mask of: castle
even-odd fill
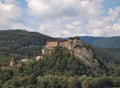
[[[85,46],[79,38],[80,37],[70,37],[66,39],[56,39],[48,40],[45,45],[42,49],[42,51],[41,55],[35,57],[35,58],[37,61],[41,59],[43,59],[43,58],[46,53],[50,53],[49,54],[55,50],[53,49],[57,46],[61,46],[67,48],[70,53],[73,54],[81,60],[90,65],[92,65],[94,61],[93,57],[93,53],[91,49],[86,47]],[[14,59],[11,59],[10,64],[11,67],[15,67],[16,63]]]
[[[71,54],[73,54],[81,60],[90,65],[94,62],[93,55],[93,53],[91,49],[90,48],[86,48],[85,46],[79,38],[80,37],[70,37],[66,39],[57,39],[49,40],[47,41],[45,46],[43,47],[42,51],[42,55],[41,56],[43,57],[38,59],[43,59],[44,54],[53,52],[54,48],[54,47],[59,46],[61,46],[67,48]]]
[[[47,41],[45,46],[43,47],[42,52],[43,55],[47,53],[51,53],[54,49],[54,47],[59,46],[65,47],[69,50],[72,51],[75,47],[79,46],[83,46],[83,44],[79,38],[80,37],[70,37],[66,39],[57,39],[49,40]]]

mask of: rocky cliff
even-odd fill
[[[82,61],[91,66],[91,65],[95,64],[99,65],[98,64],[97,62],[99,61],[95,60],[94,56],[93,58],[93,53],[92,49],[84,44],[83,43],[79,38],[80,37],[71,37],[69,38],[65,39],[67,40],[55,40],[51,41],[53,40],[46,42],[45,48],[44,46],[43,51],[45,52],[41,54],[52,52],[53,51],[55,46],[61,46],[67,48],[71,54],[74,54],[77,58],[78,56],[78,59]]]
[[[94,59],[96,58],[93,57],[93,52],[91,48],[90,47],[86,47],[81,40],[77,37],[71,37],[73,38],[69,38],[65,41],[67,42],[67,46],[65,46],[67,49],[77,57],[80,58],[78,59],[84,62],[89,65],[97,64],[98,66],[98,61]]]

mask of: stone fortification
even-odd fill
[[[79,38],[80,37],[70,37],[64,40],[58,40],[56,39],[47,41],[45,46],[43,47],[42,52],[43,56],[45,53],[51,53],[54,49],[54,47],[59,46],[66,47],[70,52],[71,53],[73,54],[81,60],[90,65],[94,63],[93,54],[92,50],[90,48],[86,48],[85,46]]]

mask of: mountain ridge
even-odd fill
[[[33,57],[39,54],[40,54],[41,50],[43,46],[44,45],[45,45],[46,40],[53,39],[52,37],[44,35],[44,34],[39,33],[35,32],[31,32],[24,30],[0,30],[0,63],[4,59],[6,62],[6,59],[14,57],[16,58]],[[106,53],[105,56],[106,55],[103,59],[103,60],[107,58],[106,57],[110,54],[109,53],[113,52],[112,54],[114,55],[110,55],[111,57],[106,60],[110,60],[112,60],[110,61],[111,63],[113,59],[114,60],[117,60],[114,62],[120,62],[117,57],[113,56],[116,55],[116,52],[120,53],[118,52],[120,51],[113,48],[117,48],[120,48],[119,39],[120,41],[120,36],[106,37],[100,37],[84,36],[79,36],[82,41],[86,44],[89,44],[93,46],[91,47],[95,47],[95,51],[99,54],[99,56],[103,55],[104,57],[104,53],[101,54],[101,52],[105,52]],[[112,48],[112,49],[107,50],[103,48]],[[64,39],[62,38],[56,38],[59,39]],[[118,58],[119,56],[119,54],[117,54]],[[8,57],[3,57],[6,56]],[[96,47],[97,45],[97,49]],[[115,59],[113,58],[117,58]]]
[[[106,48],[120,48],[120,36],[104,37],[99,37],[85,36],[79,36],[80,38],[84,43],[89,44],[95,46]],[[116,42],[117,42],[117,43],[116,44]]]
[[[25,31],[17,30],[15,31],[11,30],[13,31],[8,31],[4,33],[0,31],[0,67],[2,67],[0,70],[0,80],[1,84],[0,87],[3,88],[9,88],[7,87],[14,88],[24,87],[27,88],[34,88],[38,87],[43,88],[53,87],[58,88],[58,87],[62,88],[100,88],[105,87],[103,88],[110,87],[118,87],[120,83],[120,78],[118,80],[118,77],[120,77],[120,69],[119,64],[120,64],[119,55],[119,48],[113,48],[111,49],[107,48],[100,47],[100,49],[97,47],[87,45],[84,41],[83,46],[86,50],[81,49],[82,47],[79,48],[78,44],[73,44],[78,41],[69,41],[69,45],[73,45],[70,47],[74,47],[71,49],[75,50],[75,48],[76,48],[82,52],[77,53],[80,55],[84,53],[83,55],[88,55],[88,53],[82,51],[86,51],[90,49],[89,48],[94,51],[92,56],[96,58],[95,62],[98,61],[99,65],[95,63],[91,64],[93,65],[91,66],[80,60],[78,60],[80,59],[74,55],[76,54],[71,54],[69,50],[67,48],[58,46],[54,48],[53,52],[49,54],[45,54],[43,59],[38,60],[38,61],[33,58],[31,58],[40,53],[41,49],[47,40],[51,39],[52,37],[42,35],[38,33],[33,33]],[[15,67],[10,67],[9,64],[11,57],[13,57],[17,62]],[[31,61],[25,64],[26,63],[18,62],[20,61],[24,59],[24,57],[28,57],[28,55]],[[115,63],[115,65],[109,63],[110,61]],[[92,41],[91,39],[88,43]],[[103,85],[101,86],[99,87],[99,85]],[[112,54],[112,59],[111,57]],[[113,57],[116,56],[118,57]]]

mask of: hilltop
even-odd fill
[[[104,55],[103,49],[104,48],[91,46],[84,43],[77,37],[69,38],[65,41],[63,38],[61,42],[59,37],[57,41],[49,41],[52,40],[56,40],[56,38],[54,38],[38,33],[34,32],[30,32],[23,30],[7,30],[5,31],[0,31],[0,65],[2,65],[2,69],[0,69],[0,87],[3,88],[22,88],[20,87],[29,88],[37,88],[35,87],[44,88],[95,88],[118,87],[120,83],[120,70],[119,66],[114,65],[108,65],[108,64],[110,60],[105,58],[108,57],[108,59],[111,54],[112,53],[110,53],[105,56]],[[41,49],[44,49],[44,53],[43,58],[39,59],[40,60],[35,60],[35,56],[41,53]],[[15,62],[15,66],[11,67],[10,67],[8,62],[12,57],[17,60]],[[23,59],[24,57],[28,57],[30,62],[26,63],[22,63],[20,59],[24,60]],[[119,51],[119,47],[118,49],[117,53]],[[110,61],[114,62],[112,59]],[[106,60],[107,64],[104,61]]]
[[[51,37],[40,33],[34,32],[30,32],[23,30],[1,30],[0,33],[0,64],[6,62],[8,63],[8,60],[13,57],[17,59],[22,59],[20,58],[28,57],[32,58],[41,53],[41,50],[43,46],[44,46],[46,41],[49,40],[54,39]],[[111,63],[118,64],[120,63],[120,60],[118,59],[120,56],[119,54],[120,50],[120,36],[112,37],[98,37],[84,36],[80,36],[80,39],[86,44],[90,44],[93,48],[99,57],[103,57],[101,59],[107,63]],[[60,39],[59,37],[58,39]]]
[[[83,43],[79,38],[80,37],[68,37],[68,38],[63,40],[62,38],[62,40],[58,39],[60,40],[56,39],[52,40],[46,42],[46,44],[43,48],[42,51],[42,55],[46,54],[44,53],[49,53],[53,52],[53,51],[56,46],[60,46],[65,48],[68,49],[68,52],[74,55],[86,64],[88,65],[88,64],[92,66],[95,65],[93,64],[99,65],[98,61],[97,60],[93,55],[94,54],[90,46],[88,46],[84,44]]]
[[[5,61],[6,62],[7,62],[9,58],[14,57],[18,59],[26,57],[31,57],[31,58],[41,53],[41,50],[42,48],[45,44],[46,40],[53,39],[52,37],[39,33],[35,32],[30,32],[23,30],[1,30],[0,33],[0,63]],[[80,36],[80,39],[86,44],[90,44],[100,57],[102,56],[102,60],[103,60],[108,63],[108,62],[120,64],[120,60],[118,59],[120,56],[119,54],[120,50],[120,36],[112,37],[98,37],[84,36]]]

